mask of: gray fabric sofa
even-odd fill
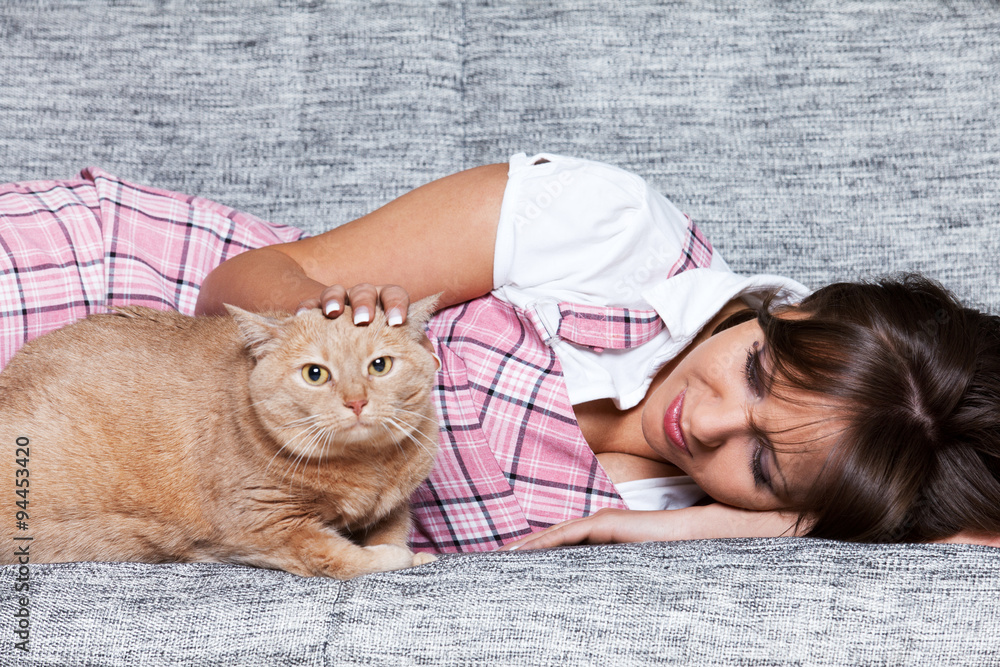
[[[202,196],[314,232],[345,222],[428,180],[474,165],[505,160],[512,152],[546,150],[606,161],[642,174],[695,219],[737,271],[783,273],[810,285],[904,270],[927,272],[981,308],[1000,309],[1000,7],[995,0],[660,2],[653,0],[399,0],[177,1],[81,0],[58,2],[14,0],[0,5],[0,181],[69,177],[91,163],[130,180]],[[785,538],[626,545],[447,557],[426,567],[338,582],[224,565],[63,564],[0,568],[0,665],[410,665],[853,664],[1000,665],[1000,548],[948,545],[863,545]],[[28,625],[30,652],[15,648],[22,625]],[[14,586],[30,583],[26,608]]]

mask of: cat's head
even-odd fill
[[[356,455],[371,455],[383,448],[417,447],[423,452],[435,450],[438,438],[431,393],[436,371],[441,363],[432,352],[423,328],[434,310],[436,295],[411,304],[404,325],[389,326],[383,310],[378,308],[367,326],[354,326],[350,306],[337,319],[326,318],[318,308],[295,315],[256,314],[226,305],[254,362],[250,378],[250,392],[254,412],[282,447],[283,454],[294,458],[323,459]]]

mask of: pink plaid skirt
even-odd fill
[[[27,341],[96,312],[104,312],[109,306],[135,304],[192,314],[203,277],[221,262],[248,249],[297,239],[303,235],[299,229],[272,224],[204,199],[126,183],[95,168],[87,168],[74,180],[58,182],[48,181],[0,185],[0,339],[0,368]]]
[[[515,538],[564,520],[589,515],[603,507],[626,508],[579,429],[566,389],[559,362],[530,316],[491,295],[440,311],[430,322],[430,335],[443,362],[435,389],[440,423],[441,449],[431,478],[419,488],[412,500],[415,525],[410,537],[414,549],[441,551],[489,551]]]
[[[411,536],[414,549],[437,551],[482,551],[557,522],[591,514],[603,507],[626,507],[580,432],[557,358],[548,344],[549,334],[534,315],[489,295],[435,314],[428,331],[444,364],[434,387],[441,424],[439,460],[430,478],[413,497],[415,524]],[[90,167],[75,180],[0,185],[0,367],[28,340],[113,305],[138,304],[192,314],[203,278],[222,261],[249,249],[301,238],[301,230],[272,224],[204,199],[127,183]],[[654,311],[560,304],[561,321],[554,336],[591,349],[624,349],[651,340],[664,326]],[[669,275],[711,263],[712,248],[691,224],[687,244]]]

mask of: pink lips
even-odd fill
[[[667,408],[664,418],[664,427],[669,441],[680,450],[690,455],[680,424],[681,420],[683,406],[686,388],[671,402]]]

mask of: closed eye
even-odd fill
[[[759,440],[755,440],[754,445],[754,451],[751,462],[751,471],[756,487],[766,487],[773,492],[773,488],[769,477],[764,470],[761,462],[761,458],[764,448],[762,444]]]
[[[753,441],[753,451],[750,463],[750,468],[756,488],[766,488],[775,494],[775,492],[769,472],[762,463],[762,458],[765,447],[764,442],[766,435],[751,419],[751,429],[755,434]],[[764,397],[765,391],[761,361],[761,352],[759,342],[755,341],[748,350],[744,370],[746,383],[752,394],[759,399]]]
[[[761,398],[764,392],[760,356],[759,342],[755,341],[752,346],[748,349],[744,372],[747,384],[751,391],[757,398]]]

